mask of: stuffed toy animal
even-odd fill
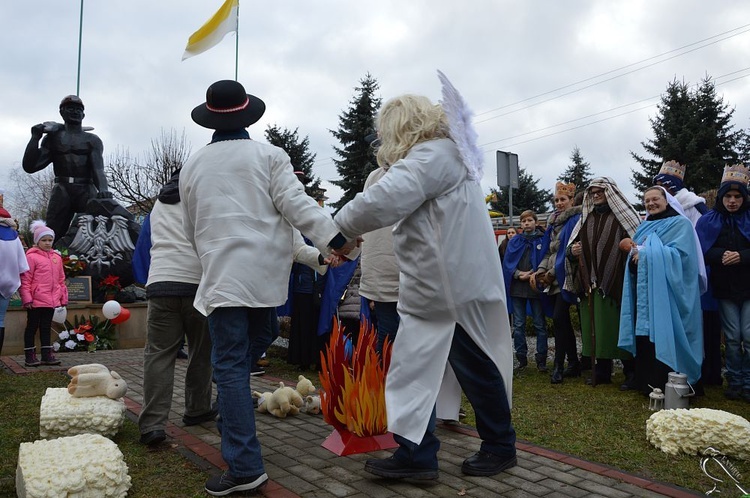
[[[84,397],[105,396],[111,399],[118,399],[124,396],[127,390],[127,385],[120,375],[101,364],[86,364],[72,367],[67,371],[72,378],[67,388],[68,392],[75,397]]]
[[[259,413],[267,413],[267,402],[273,393],[269,392],[263,392],[263,393],[256,391],[252,391],[252,397],[258,400],[257,409]]]
[[[284,418],[288,415],[297,415],[304,403],[302,397],[295,389],[285,386],[283,382],[279,382],[279,386],[266,401],[266,408],[268,412],[277,417]]]
[[[308,395],[304,399],[304,404],[300,411],[308,414],[313,415],[320,413],[321,409],[321,401],[319,396]]]
[[[297,384],[296,389],[299,394],[303,397],[317,393],[317,390],[310,380],[309,380],[302,375],[299,375]]]

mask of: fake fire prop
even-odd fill
[[[362,319],[356,347],[347,347],[350,337],[345,332],[335,317],[329,344],[321,354],[321,366],[320,381],[322,386],[321,407],[325,421],[337,430],[345,430],[360,437],[374,436],[387,433],[387,419],[385,407],[385,379],[390,361],[392,345],[387,338],[383,346],[382,359],[376,352],[376,333],[372,325]],[[347,356],[347,348],[351,352]]]

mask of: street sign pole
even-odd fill
[[[509,226],[513,226],[513,195],[512,197],[513,188],[519,188],[518,167],[518,154],[501,151],[496,151],[497,165],[497,183],[499,187],[508,187],[509,209],[509,217],[510,221]]]

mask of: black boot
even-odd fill
[[[30,348],[24,348],[25,360],[25,366],[37,367],[42,364],[37,358],[34,347]]]
[[[569,362],[568,367],[564,369],[562,373],[563,377],[570,378],[577,377],[581,376],[582,369],[581,364],[578,360],[574,362]]]
[[[562,365],[556,362],[551,376],[551,384],[559,384],[563,383],[563,379],[564,375]]]
[[[581,371],[584,371],[591,370],[591,357],[589,356],[585,356],[581,355],[580,363]]]
[[[52,366],[61,364],[61,361],[54,356],[52,346],[42,346],[41,351],[42,356],[41,365],[50,365]]]
[[[518,368],[521,369],[525,368],[528,364],[528,360],[526,356],[517,354],[516,357],[519,363]]]
[[[547,358],[546,355],[536,354],[536,356],[535,356],[537,368],[539,372],[546,373],[548,370],[546,363]]]
[[[5,329],[4,327],[0,327],[0,356],[2,353],[2,349],[4,341],[5,333]]]

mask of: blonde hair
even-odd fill
[[[407,94],[389,100],[382,108],[377,119],[378,132],[381,143],[377,153],[377,160],[379,165],[386,168],[406,156],[410,149],[418,143],[448,136],[446,116],[441,106],[437,104],[433,104],[427,97]]]

